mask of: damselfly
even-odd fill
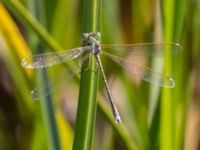
[[[87,45],[85,46],[60,52],[47,53],[33,56],[33,57],[24,58],[22,61],[22,65],[24,68],[35,69],[46,68],[54,65],[63,63],[81,57],[84,52],[88,52],[88,55],[84,56],[85,59],[92,53],[95,58],[97,64],[102,76],[104,82],[108,97],[112,110],[115,120],[118,124],[121,121],[120,116],[114,102],[108,83],[106,78],[100,56],[104,55],[111,59],[124,68],[133,72],[137,75],[139,74],[140,78],[151,83],[159,85],[163,87],[170,88],[176,87],[173,78],[164,75],[160,73],[155,72],[150,69],[141,67],[136,65],[132,62],[126,60],[123,58],[131,55],[136,56],[157,56],[172,55],[176,53],[180,52],[181,48],[180,44],[176,43],[160,44],[153,43],[139,44],[125,44],[119,45],[115,44],[111,45],[110,44],[106,45],[100,44],[100,33],[98,32],[96,33],[83,33],[83,45]],[[34,89],[30,94],[38,96],[38,89]],[[111,54],[115,52],[115,55]],[[100,50],[103,49],[103,51]]]

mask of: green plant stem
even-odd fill
[[[96,109],[97,103],[96,99],[97,89],[97,82],[98,76],[95,67],[95,61],[93,56],[91,56],[88,60],[88,61],[84,63],[82,68],[81,79],[80,90],[78,107],[76,125],[75,136],[73,145],[73,149],[76,150],[88,150],[92,149],[93,137],[96,119]],[[84,0],[84,5],[83,32],[96,32],[100,30],[99,25],[100,21],[100,6],[101,0]]]
[[[40,102],[41,103],[41,107],[43,118],[44,125],[45,125],[47,141],[48,141],[48,148],[54,150],[61,150],[60,145],[58,132],[56,120],[54,110],[53,103],[53,99],[51,95],[50,95],[46,97],[44,95]],[[46,26],[47,22],[45,13],[45,4],[44,0],[35,0],[34,3],[31,3],[34,8],[33,7],[32,11],[37,10],[37,13],[35,13],[35,17],[44,25],[42,26]],[[46,68],[45,70],[39,71],[39,75],[38,73],[37,80],[40,80],[43,86],[44,85],[46,84],[44,82],[49,78],[48,75]],[[45,47],[38,39],[37,45],[37,49],[38,53],[44,52],[45,51]],[[44,86],[44,90],[47,94],[49,92]]]
[[[161,102],[161,117],[160,142],[160,149],[165,150],[174,149],[175,131],[174,132],[175,126],[175,108],[173,104],[173,98],[172,89],[169,89],[163,88],[162,93],[163,91]],[[175,1],[171,0],[170,0],[163,2],[163,7],[164,7],[163,11],[164,21],[164,41],[166,42],[173,41],[173,37],[174,19],[174,7]],[[170,57],[165,57],[165,62],[164,67],[165,65],[164,72],[167,74],[171,74],[172,72],[172,58]]]

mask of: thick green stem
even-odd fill
[[[95,61],[93,56],[91,56],[83,65],[82,69],[81,78],[80,90],[78,107],[76,125],[75,136],[73,145],[73,149],[76,150],[88,150],[92,149],[93,137],[96,119],[96,109],[97,103],[96,99],[97,89],[97,82],[98,76],[95,67]],[[101,0],[84,0],[84,7],[83,28],[83,32],[96,32],[100,30],[100,8]]]

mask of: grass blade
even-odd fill
[[[54,113],[53,99],[51,95],[47,96],[46,98],[44,95],[40,101],[43,118],[46,131],[47,134],[48,144],[49,149],[60,150],[60,144],[57,126],[57,124]],[[37,13],[35,13],[35,17],[39,20],[41,24],[47,28],[46,26],[47,22],[45,13],[46,7],[43,6],[45,6],[45,2],[40,0],[37,0],[32,3],[34,7],[32,10],[37,10]],[[45,70],[39,71],[39,73],[37,75],[37,80],[41,81],[42,85],[45,85],[45,82],[43,82],[49,78],[46,68]],[[45,46],[38,40],[37,44],[36,42],[37,48],[38,53],[43,53],[45,50]],[[44,90],[44,92],[48,92],[48,90]]]
[[[92,149],[93,138],[94,130],[96,119],[96,109],[97,101],[96,103],[97,86],[97,82],[98,76],[95,71],[95,61],[93,55],[87,62],[83,64],[81,77],[81,81],[79,99],[76,125],[75,136],[73,145],[73,149],[76,150],[87,150]],[[100,20],[100,6],[101,0],[85,0],[84,3],[84,15],[83,32],[96,32],[100,30],[99,26]],[[85,71],[84,70],[89,66],[89,67],[90,68]]]
[[[58,51],[62,49],[63,49],[49,34],[43,27],[30,13],[19,1],[13,0],[3,0],[3,2],[12,12],[18,18],[24,23],[30,27],[37,33],[39,37],[42,41],[43,42],[53,50],[57,50]]]

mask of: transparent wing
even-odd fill
[[[115,54],[119,56],[127,55],[144,56],[155,56],[172,55],[180,52],[181,50],[182,49],[180,44],[176,43],[160,43],[162,44],[156,43],[143,43],[139,44],[121,44],[101,45],[103,51],[111,52],[109,53]]]
[[[38,99],[42,98],[42,96],[48,97],[47,96],[53,93],[60,88],[66,84],[77,74],[81,71],[79,70],[71,72],[69,68],[65,68],[67,69],[64,69],[64,71],[60,72],[55,78],[51,80],[47,80],[43,82],[41,83],[43,84],[39,84],[39,86],[35,88],[30,92],[31,96],[34,100],[38,100]]]
[[[81,67],[84,62],[89,56],[90,55],[87,55],[83,57],[76,65],[74,63],[73,72],[70,68],[66,68],[61,72],[59,72],[55,78],[51,80],[48,80],[44,81],[37,87],[32,90],[31,93],[32,98],[36,100],[42,98],[42,96],[46,96],[45,97],[53,93],[57,90],[64,86],[65,85],[72,79],[81,72]]]
[[[173,78],[165,76],[163,74],[156,72],[155,72],[152,70],[151,69],[142,67],[131,62],[126,61],[123,59],[117,56],[104,52],[102,52],[102,54],[108,57],[116,62],[131,74],[135,75],[133,76],[135,77],[157,85],[168,88],[172,88],[175,87],[175,83],[173,79]]]
[[[21,63],[21,64],[24,68],[35,69],[46,68],[54,65],[63,63],[72,59],[79,57],[82,53],[83,52],[87,50],[92,49],[88,46],[84,47],[82,47],[69,50],[67,50],[60,52],[45,53],[43,54],[35,55],[31,57],[24,58]]]

